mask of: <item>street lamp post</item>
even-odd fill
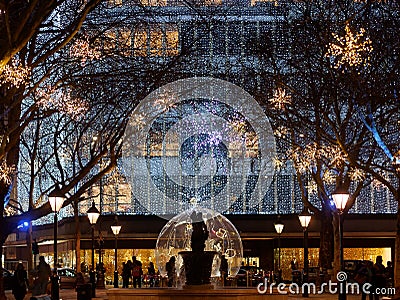
[[[115,219],[114,223],[111,227],[113,234],[114,232],[115,238],[115,249],[114,256],[115,254],[114,261],[114,288],[118,288],[118,273],[117,268],[118,264],[117,259],[117,241],[118,235],[121,229],[121,225],[118,224],[118,220],[116,216]]]
[[[306,207],[305,206],[303,210],[299,215],[299,220],[303,229],[304,235],[303,243],[304,247],[304,261],[303,266],[304,264],[303,273],[303,280],[302,295],[303,297],[307,297],[309,296],[308,285],[304,285],[304,283],[308,283],[308,273],[309,269],[308,252],[308,226],[311,220],[311,215]]]
[[[342,228],[343,220],[343,212],[345,208],[350,195],[347,189],[345,189],[342,185],[338,185],[332,195],[332,197],[339,215],[339,223],[338,227],[339,235],[339,239],[340,261],[340,269],[343,273],[345,271],[344,268],[343,245],[343,226]],[[346,300],[347,297],[346,292],[346,280],[339,282],[339,289],[338,300]]]
[[[57,273],[57,262],[58,260],[57,245],[58,213],[62,206],[65,200],[65,195],[61,193],[61,191],[55,188],[48,196],[48,200],[51,206],[51,208],[54,213],[54,272],[51,278],[51,296],[52,300],[59,300],[59,279]]]
[[[87,213],[90,224],[91,224],[92,242],[91,264],[92,264],[90,272],[90,280],[92,287],[92,297],[95,297],[96,279],[95,281],[94,256],[95,250],[94,241],[94,237],[95,225],[100,214],[100,213],[96,207],[94,202],[93,200],[92,204]]]
[[[279,283],[281,280],[282,271],[281,270],[281,244],[280,237],[282,233],[284,228],[284,224],[281,222],[280,217],[281,216],[278,216],[278,220],[274,224],[275,229],[278,235],[278,277],[277,279]]]

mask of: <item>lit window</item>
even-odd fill
[[[134,44],[135,53],[134,51],[135,56],[146,56],[147,54],[147,39],[148,41],[147,34],[147,30],[144,28],[140,28],[135,31]]]
[[[153,56],[162,56],[163,54],[163,33],[161,29],[159,28],[152,28],[150,32],[150,55]]]
[[[222,4],[222,0],[205,0],[204,3],[206,5],[220,5]]]
[[[144,6],[166,6],[167,4],[167,0],[140,0],[140,3]]]
[[[167,27],[165,32],[166,48],[166,54],[167,56],[171,56],[178,55],[179,39],[178,30],[172,26],[171,27]]]
[[[122,6],[122,0],[108,0],[107,2],[109,7],[118,6]]]
[[[130,55],[131,45],[131,30],[124,28],[123,29],[113,30],[109,30],[105,31],[103,39],[103,48],[106,53],[114,53],[119,52],[121,55],[128,56]]]
[[[178,30],[176,25],[166,24],[161,26],[151,25],[147,27],[143,26],[138,27],[135,31],[134,44],[134,56],[173,56],[179,54],[179,35]]]
[[[116,46],[116,35],[115,31],[111,30],[108,30],[104,32],[104,36],[103,49],[106,53],[112,52],[115,50]]]
[[[119,30],[118,39],[118,44],[120,53],[125,56],[130,56],[131,46],[131,30],[124,28],[126,29],[121,29]]]
[[[251,0],[251,6],[254,6],[258,4],[259,3],[273,3],[276,7],[279,3],[277,2],[280,0]]]

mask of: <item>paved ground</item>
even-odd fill
[[[72,300],[77,299],[77,294],[75,290],[73,289],[62,289],[64,290],[60,290],[60,300]],[[93,300],[96,299],[101,300],[108,299],[106,293],[106,289],[97,289],[96,292],[96,298],[92,298]],[[6,295],[8,300],[15,300],[15,299],[12,294],[11,291],[6,291]],[[31,296],[30,292],[25,296],[24,300],[30,300]]]
[[[60,291],[60,300],[73,300],[77,299],[77,295],[74,289],[64,289]],[[315,300],[338,300],[338,295],[324,293],[326,294],[316,295],[310,294],[308,299]],[[101,300],[108,299],[106,293],[106,289],[96,289],[96,298],[92,298],[93,300],[98,299],[96,300]],[[304,298],[300,295],[288,295],[289,300],[304,300],[308,298]],[[347,295],[347,300],[361,300],[361,295]],[[6,291],[7,299],[12,300],[16,300],[11,293],[11,291]],[[24,300],[30,300],[31,295],[27,294]],[[380,298],[380,300],[385,300],[381,298]]]

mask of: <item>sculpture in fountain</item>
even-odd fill
[[[186,281],[186,286],[210,285],[211,270],[214,257],[217,253],[216,251],[205,251],[205,243],[209,235],[207,227],[202,217],[202,213],[200,212],[193,211],[191,215],[192,225],[193,230],[191,238],[191,245],[192,251],[183,251],[179,252],[183,259]]]

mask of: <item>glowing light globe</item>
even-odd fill
[[[208,230],[209,234],[208,238],[205,243],[205,251],[215,251],[220,255],[215,255],[212,267],[211,277],[216,277],[220,276],[221,257],[225,257],[228,268],[228,276],[234,276],[238,273],[243,257],[243,249],[241,239],[238,232],[232,223],[225,217],[219,213],[209,209],[195,206],[172,218],[162,229],[158,237],[155,253],[157,267],[162,277],[167,275],[166,264],[173,255],[176,259],[175,267],[178,277],[184,263],[178,253],[181,251],[191,251],[191,237],[193,229],[191,216],[193,212],[201,213]]]

